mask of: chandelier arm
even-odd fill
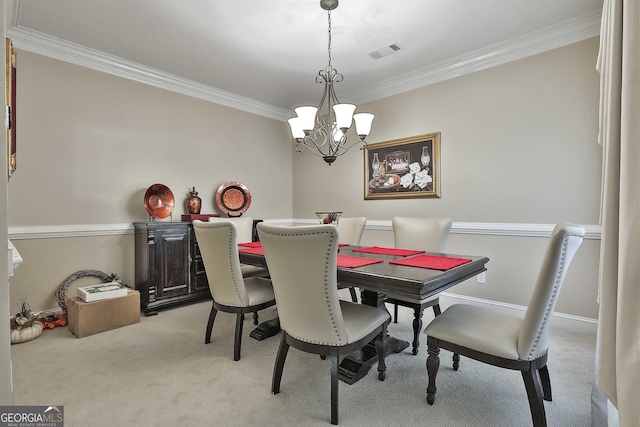
[[[302,142],[305,146],[313,151],[318,153],[323,156],[322,147],[329,143],[330,143],[330,139],[324,127],[321,127],[313,131],[313,137],[306,135],[302,140]],[[318,142],[322,137],[322,142],[318,144]]]
[[[304,146],[314,154],[319,156],[322,154],[316,150],[312,145],[307,144],[305,140],[306,138],[307,137],[296,140],[295,151],[301,153],[304,151],[299,147],[302,145]]]

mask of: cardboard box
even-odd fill
[[[69,298],[67,305],[68,317],[68,327],[71,332],[80,338],[107,331],[140,322],[140,295],[138,291],[130,290],[126,296],[98,301],[92,302],[86,302],[78,297]]]

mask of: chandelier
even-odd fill
[[[324,90],[323,95],[317,107],[309,106],[301,106],[294,110],[297,116],[288,120],[292,135],[296,142],[295,148],[296,152],[302,152],[301,147],[304,146],[311,150],[314,154],[321,157],[330,165],[340,156],[344,154],[357,144],[363,144],[361,150],[367,146],[365,139],[369,134],[374,115],[370,113],[354,113],[356,106],[352,104],[343,104],[339,102],[334,90],[334,85],[343,80],[343,75],[331,66],[331,10],[338,7],[338,0],[320,0],[320,5],[328,14],[328,64],[325,69],[320,70],[316,78],[316,83],[324,84]],[[347,132],[351,126],[355,120],[356,132],[360,136],[360,141],[347,143]]]

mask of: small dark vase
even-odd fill
[[[201,210],[201,199],[198,195],[198,192],[195,191],[195,187],[192,187],[192,191],[190,191],[189,196],[186,200],[186,210],[188,214],[199,214]]]

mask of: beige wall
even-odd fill
[[[252,203],[246,215],[270,218],[291,218],[292,179],[290,139],[286,123],[207,102],[23,51],[18,51],[18,85],[19,125],[18,171],[9,184],[9,228],[93,224],[127,224],[149,220],[143,202],[144,191],[155,182],[165,184],[173,191],[176,203],[172,218],[179,221],[189,189],[194,186],[203,200],[202,213],[218,212],[214,198],[216,190],[226,181],[241,181],[252,193]],[[14,243],[24,259],[11,281],[12,307],[26,296],[35,310],[55,308],[54,288],[76,270],[91,269],[118,274],[125,283],[133,284],[133,235],[43,239],[15,239]]]
[[[559,49],[359,106],[358,110],[376,113],[368,143],[374,143],[433,132],[441,132],[441,166],[442,198],[436,199],[364,200],[364,165],[362,151],[354,149],[329,166],[309,153],[294,154],[293,217],[311,217],[316,210],[343,210],[345,215],[363,215],[371,219],[386,220],[397,214],[416,215],[450,216],[456,221],[509,223],[554,223],[563,219],[589,224],[598,223],[600,184],[601,150],[597,143],[599,82],[595,66],[599,40],[595,38]]]
[[[294,154],[293,214],[297,218],[312,218],[317,210],[340,210],[347,216],[365,216],[370,220],[389,220],[394,216],[447,216],[458,222],[491,223],[494,228],[504,224],[553,224],[565,220],[587,225],[598,225],[601,166],[601,150],[597,143],[599,82],[595,66],[598,50],[598,37],[589,40],[360,106],[359,111],[370,111],[376,114],[369,143],[373,143],[432,132],[441,132],[441,162],[442,198],[435,199],[364,200],[364,165],[362,152],[353,150],[329,167],[309,153]],[[468,296],[526,306],[547,239],[531,237],[457,234],[453,232],[445,250],[455,253],[489,255],[487,283],[481,286],[472,280],[451,290]],[[556,309],[564,313],[592,318],[597,318],[596,292],[597,287],[599,240],[588,240],[580,250],[570,270]],[[366,230],[362,244],[394,244],[391,231]]]
[[[184,213],[184,201],[191,187],[195,186],[203,200],[202,212],[215,212],[214,193],[223,182],[234,180],[244,183],[252,193],[252,204],[248,214],[255,216],[289,216],[291,208],[291,153],[286,123],[247,113],[30,53],[18,50],[19,155],[19,173],[11,180],[9,206],[9,225],[101,224],[143,221],[149,218],[142,203],[145,190],[154,183],[163,183],[173,190],[176,201],[174,220]]]
[[[13,240],[25,262],[17,270],[11,280],[11,291],[12,309],[16,309],[18,302],[27,299],[34,310],[58,308],[55,292],[61,283],[73,273],[82,270],[98,270],[108,274],[115,273],[121,278],[122,282],[131,286],[135,285],[134,276],[134,266],[135,258],[133,234],[121,235],[39,239]],[[99,283],[97,278],[86,277],[77,280],[69,285],[68,296],[75,296],[76,287]]]
[[[395,215],[452,217],[455,223],[486,223],[499,230],[501,224],[553,224],[564,219],[591,226],[598,223],[601,154],[597,141],[598,78],[595,69],[598,40],[590,40],[360,106],[377,114],[369,143],[438,131],[442,133],[442,198],[436,199],[363,200],[363,155],[355,149],[330,167],[309,153],[293,153],[286,124],[25,52],[19,52],[19,170],[9,187],[9,227],[28,227],[87,224],[119,224],[148,219],[141,201],[146,188],[157,181],[169,186],[176,196],[175,218],[183,212],[182,201],[193,184],[203,197],[203,212],[214,212],[213,193],[223,181],[238,180],[250,187],[254,201],[248,215],[265,219],[312,218],[317,210],[343,210],[346,216],[364,215],[371,220],[388,221]],[[68,275],[82,268],[118,273],[125,283],[133,283],[133,235],[122,234],[113,236],[19,239],[14,241],[25,260],[12,279],[11,301],[27,296],[37,309],[55,308],[54,290]],[[486,285],[471,280],[451,290],[460,295],[526,306],[547,239],[537,237],[499,236],[492,232],[470,235],[453,232],[446,249],[450,253],[489,255]],[[572,315],[595,318],[599,239],[587,239],[573,262],[556,310]],[[393,245],[392,231],[367,229],[362,244]]]

